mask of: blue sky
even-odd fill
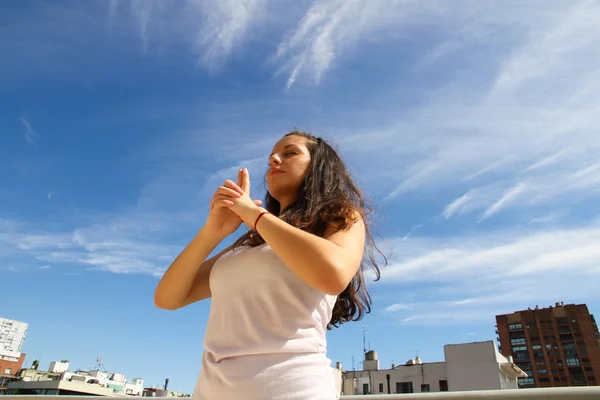
[[[381,281],[372,285],[373,312],[361,322],[348,324],[330,333],[329,356],[349,368],[362,359],[362,325],[368,325],[367,342],[379,352],[382,366],[406,361],[418,352],[424,361],[442,361],[444,344],[494,339],[494,315],[558,301],[587,303],[593,312],[600,310],[596,284],[600,270],[600,137],[596,120],[600,112],[600,3],[593,1],[446,1],[338,0],[269,2],[265,0],[172,2],[121,0],[86,2],[15,0],[0,4],[0,244],[1,316],[29,322],[30,332],[24,347],[28,365],[39,356],[44,369],[51,360],[70,359],[74,368],[91,368],[100,352],[106,368],[158,385],[170,377],[173,390],[192,391],[198,371],[209,301],[174,312],[157,310],[151,299],[159,276],[204,222],[210,193],[241,166],[250,168],[257,198],[265,192],[261,177],[272,145],[281,135],[298,126],[335,142],[376,209],[374,230],[382,236],[382,249],[394,252]]]

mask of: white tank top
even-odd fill
[[[337,399],[337,394],[329,360],[326,356],[326,330],[337,298],[314,289],[292,273],[267,244],[255,247],[243,246],[230,251],[219,258],[212,268],[210,279],[212,302],[204,340],[204,351],[202,368],[195,392],[196,399],[223,399],[236,398],[268,400],[277,399]]]

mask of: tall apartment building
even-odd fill
[[[600,336],[594,316],[590,314],[585,304],[572,304],[556,303],[555,306],[531,309],[496,316],[498,340],[500,344],[500,352],[506,357],[511,356],[514,361],[529,377],[519,379],[519,388],[566,386],[598,386],[600,381]]]
[[[23,322],[2,318],[0,318],[0,350],[4,350],[12,352],[20,352],[26,337],[28,328],[28,324]]]

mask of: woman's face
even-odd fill
[[[299,189],[306,174],[311,160],[310,153],[308,147],[309,139],[300,136],[292,135],[283,138],[276,143],[269,158],[269,169],[266,175],[267,188],[271,196],[281,203],[282,208],[286,207],[294,201]]]

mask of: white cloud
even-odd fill
[[[503,208],[513,201],[524,191],[525,187],[524,183],[519,183],[507,191],[506,191],[502,197],[488,208],[481,217],[480,221],[489,217],[499,212]]]
[[[122,2],[112,0],[109,4],[109,20],[113,23],[118,18],[128,14],[118,13],[120,9],[128,4],[139,34],[143,53],[148,52],[150,47],[157,48],[169,47],[181,42],[188,44],[192,52],[198,56],[198,63],[209,69],[213,70],[222,64],[232,53],[235,49],[245,43],[248,38],[250,28],[260,23],[267,1],[263,0],[244,0],[240,1],[228,0],[219,1],[205,0],[186,0],[174,6],[168,2],[133,0]]]
[[[366,2],[361,0],[315,0],[300,20],[295,28],[286,35],[279,45],[274,58],[282,63],[279,72],[287,71],[289,75],[287,82],[288,89],[295,83],[300,75],[305,75],[318,83],[326,72],[332,67],[336,59],[355,48],[359,43],[393,37],[393,33],[384,29],[389,28],[394,31],[399,29],[399,25],[405,22],[412,22],[419,12],[429,7],[414,1],[387,0]]]
[[[475,233],[454,238],[416,238],[394,242],[396,261],[383,270],[381,285],[393,284],[396,302],[382,307],[383,311],[393,318],[405,323],[416,324],[443,324],[455,321],[480,322],[496,314],[526,307],[533,302],[549,305],[557,301],[592,301],[599,298],[595,283],[600,277],[600,225],[594,224],[585,227],[540,231],[521,229],[502,231],[483,235]]]
[[[442,215],[446,219],[450,218],[458,212],[459,213],[465,204],[469,202],[471,196],[467,193],[466,193],[446,206]]]
[[[28,120],[21,116],[20,121],[23,126],[24,130],[24,137],[28,143],[34,146],[36,145],[38,140],[39,140],[39,135],[32,127]]]
[[[0,260],[5,261],[17,260],[24,265],[42,262],[84,267],[88,269],[101,270],[116,273],[142,273],[160,276],[183,247],[179,244],[174,244],[179,240],[166,240],[177,225],[184,226],[183,219],[193,217],[193,213],[182,216],[175,214],[164,215],[156,214],[139,215],[131,214],[126,217],[109,218],[101,224],[60,232],[35,230],[28,224],[19,224],[9,221],[4,221],[5,230],[0,234],[0,247],[3,251]],[[38,269],[48,269],[49,265],[45,264]]]
[[[516,208],[534,210],[542,206],[566,206],[578,201],[596,198],[600,195],[600,137],[597,133],[597,116],[600,112],[600,33],[595,23],[600,17],[600,5],[596,2],[511,2],[494,5],[464,1],[449,8],[438,7],[432,17],[438,24],[435,29],[458,43],[427,61],[428,74],[443,73],[444,79],[431,84],[433,89],[415,89],[420,100],[411,108],[400,111],[375,133],[371,129],[344,144],[363,175],[371,177],[372,185],[388,203],[412,193],[444,193],[448,188],[465,194],[457,199],[447,199],[441,216],[449,218],[481,210],[485,219]],[[477,18],[465,18],[472,13],[467,4],[475,6]],[[428,25],[425,18],[419,20],[424,30]]]

